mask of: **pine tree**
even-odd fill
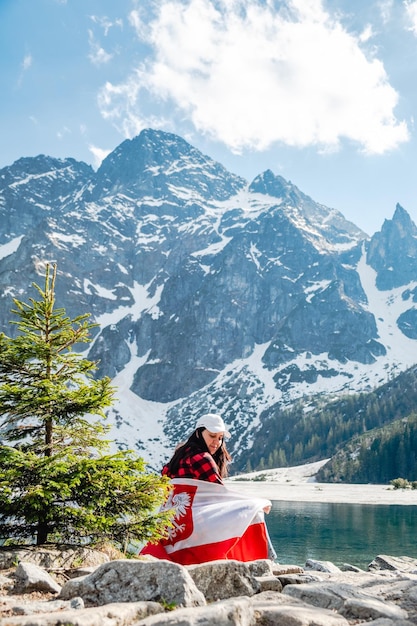
[[[16,299],[12,311],[20,319],[11,322],[17,326],[18,333],[15,339],[0,333],[0,536],[3,540],[36,541],[37,545],[52,541],[78,543],[112,541],[124,547],[131,540],[156,540],[163,535],[169,521],[169,513],[155,513],[166,497],[169,487],[166,478],[147,472],[145,461],[130,450],[109,455],[110,442],[104,438],[109,429],[103,422],[106,416],[104,410],[111,405],[115,391],[108,376],[96,381],[92,375],[97,365],[73,351],[74,346],[90,342],[90,331],[95,326],[88,321],[88,313],[70,320],[63,309],[55,307],[55,285],[57,269],[47,265],[44,290],[34,283],[40,297],[36,300],[31,298],[28,304]]]

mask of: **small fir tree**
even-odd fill
[[[90,343],[90,331],[95,325],[88,322],[88,313],[69,320],[62,308],[55,308],[55,291],[56,269],[47,265],[44,290],[35,284],[40,300],[30,299],[30,304],[14,299],[18,333],[14,339],[0,333],[0,538],[33,541],[40,545],[50,541],[77,543],[96,543],[102,541],[112,541],[123,547],[131,541],[154,541],[162,537],[170,523],[170,512],[156,512],[168,495],[169,485],[166,478],[147,471],[145,461],[130,450],[109,455],[110,442],[103,438],[109,429],[96,416],[105,420],[104,410],[113,402],[114,390],[108,377],[96,380],[92,377],[97,365],[73,351],[74,344]]]

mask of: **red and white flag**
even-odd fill
[[[245,562],[268,557],[268,537],[264,519],[264,510],[271,508],[271,503],[268,499],[252,498],[231,490],[226,486],[205,481],[190,479],[172,479],[173,489],[163,508],[174,510],[173,527],[169,529],[169,537],[156,544],[148,544],[142,549],[141,554],[150,554],[158,558],[167,559],[183,565],[193,564],[222,559],[234,559]]]

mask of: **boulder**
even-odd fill
[[[55,612],[47,612],[37,615],[18,617],[2,617],[1,626],[119,626],[137,626],[138,623],[143,623],[142,619],[148,620],[150,616],[164,611],[163,607],[158,603],[146,602],[133,602],[131,603],[115,603],[93,608],[87,608],[80,610],[67,610]]]
[[[115,560],[100,566],[93,573],[86,576],[70,580],[63,586],[59,598],[68,599],[78,596],[82,597],[87,606],[99,606],[116,602],[126,602],[153,601],[168,605],[181,606],[200,606],[206,603],[203,593],[198,589],[186,568],[180,565],[167,561]]]
[[[60,586],[46,571],[32,563],[20,562],[16,569],[15,574],[17,585],[21,592],[42,591],[54,593],[58,593],[62,590]]]
[[[233,560],[219,560],[201,564],[188,566],[188,571],[196,586],[202,593],[205,597],[207,602],[212,602],[218,600],[245,595],[250,597],[260,590],[260,584],[255,576],[252,575],[249,566],[245,563]]]
[[[344,583],[323,582],[319,583],[292,585],[288,585],[284,588],[283,593],[299,599],[308,604],[338,612],[341,615],[354,620],[360,619],[365,620],[375,619],[381,617],[385,617],[391,619],[403,619],[407,618],[407,612],[394,604],[382,599],[376,598],[352,585]]]
[[[406,556],[396,557],[382,555],[378,555],[368,566],[368,570],[373,571],[381,570],[398,571],[398,572],[417,573],[417,560]]]

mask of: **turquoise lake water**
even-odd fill
[[[270,514],[265,517],[272,543],[277,553],[278,563],[304,566],[308,558],[330,561],[339,566],[346,563],[365,569],[377,555],[406,556],[417,559],[417,505],[368,505],[356,504],[289,502],[273,501]]]

